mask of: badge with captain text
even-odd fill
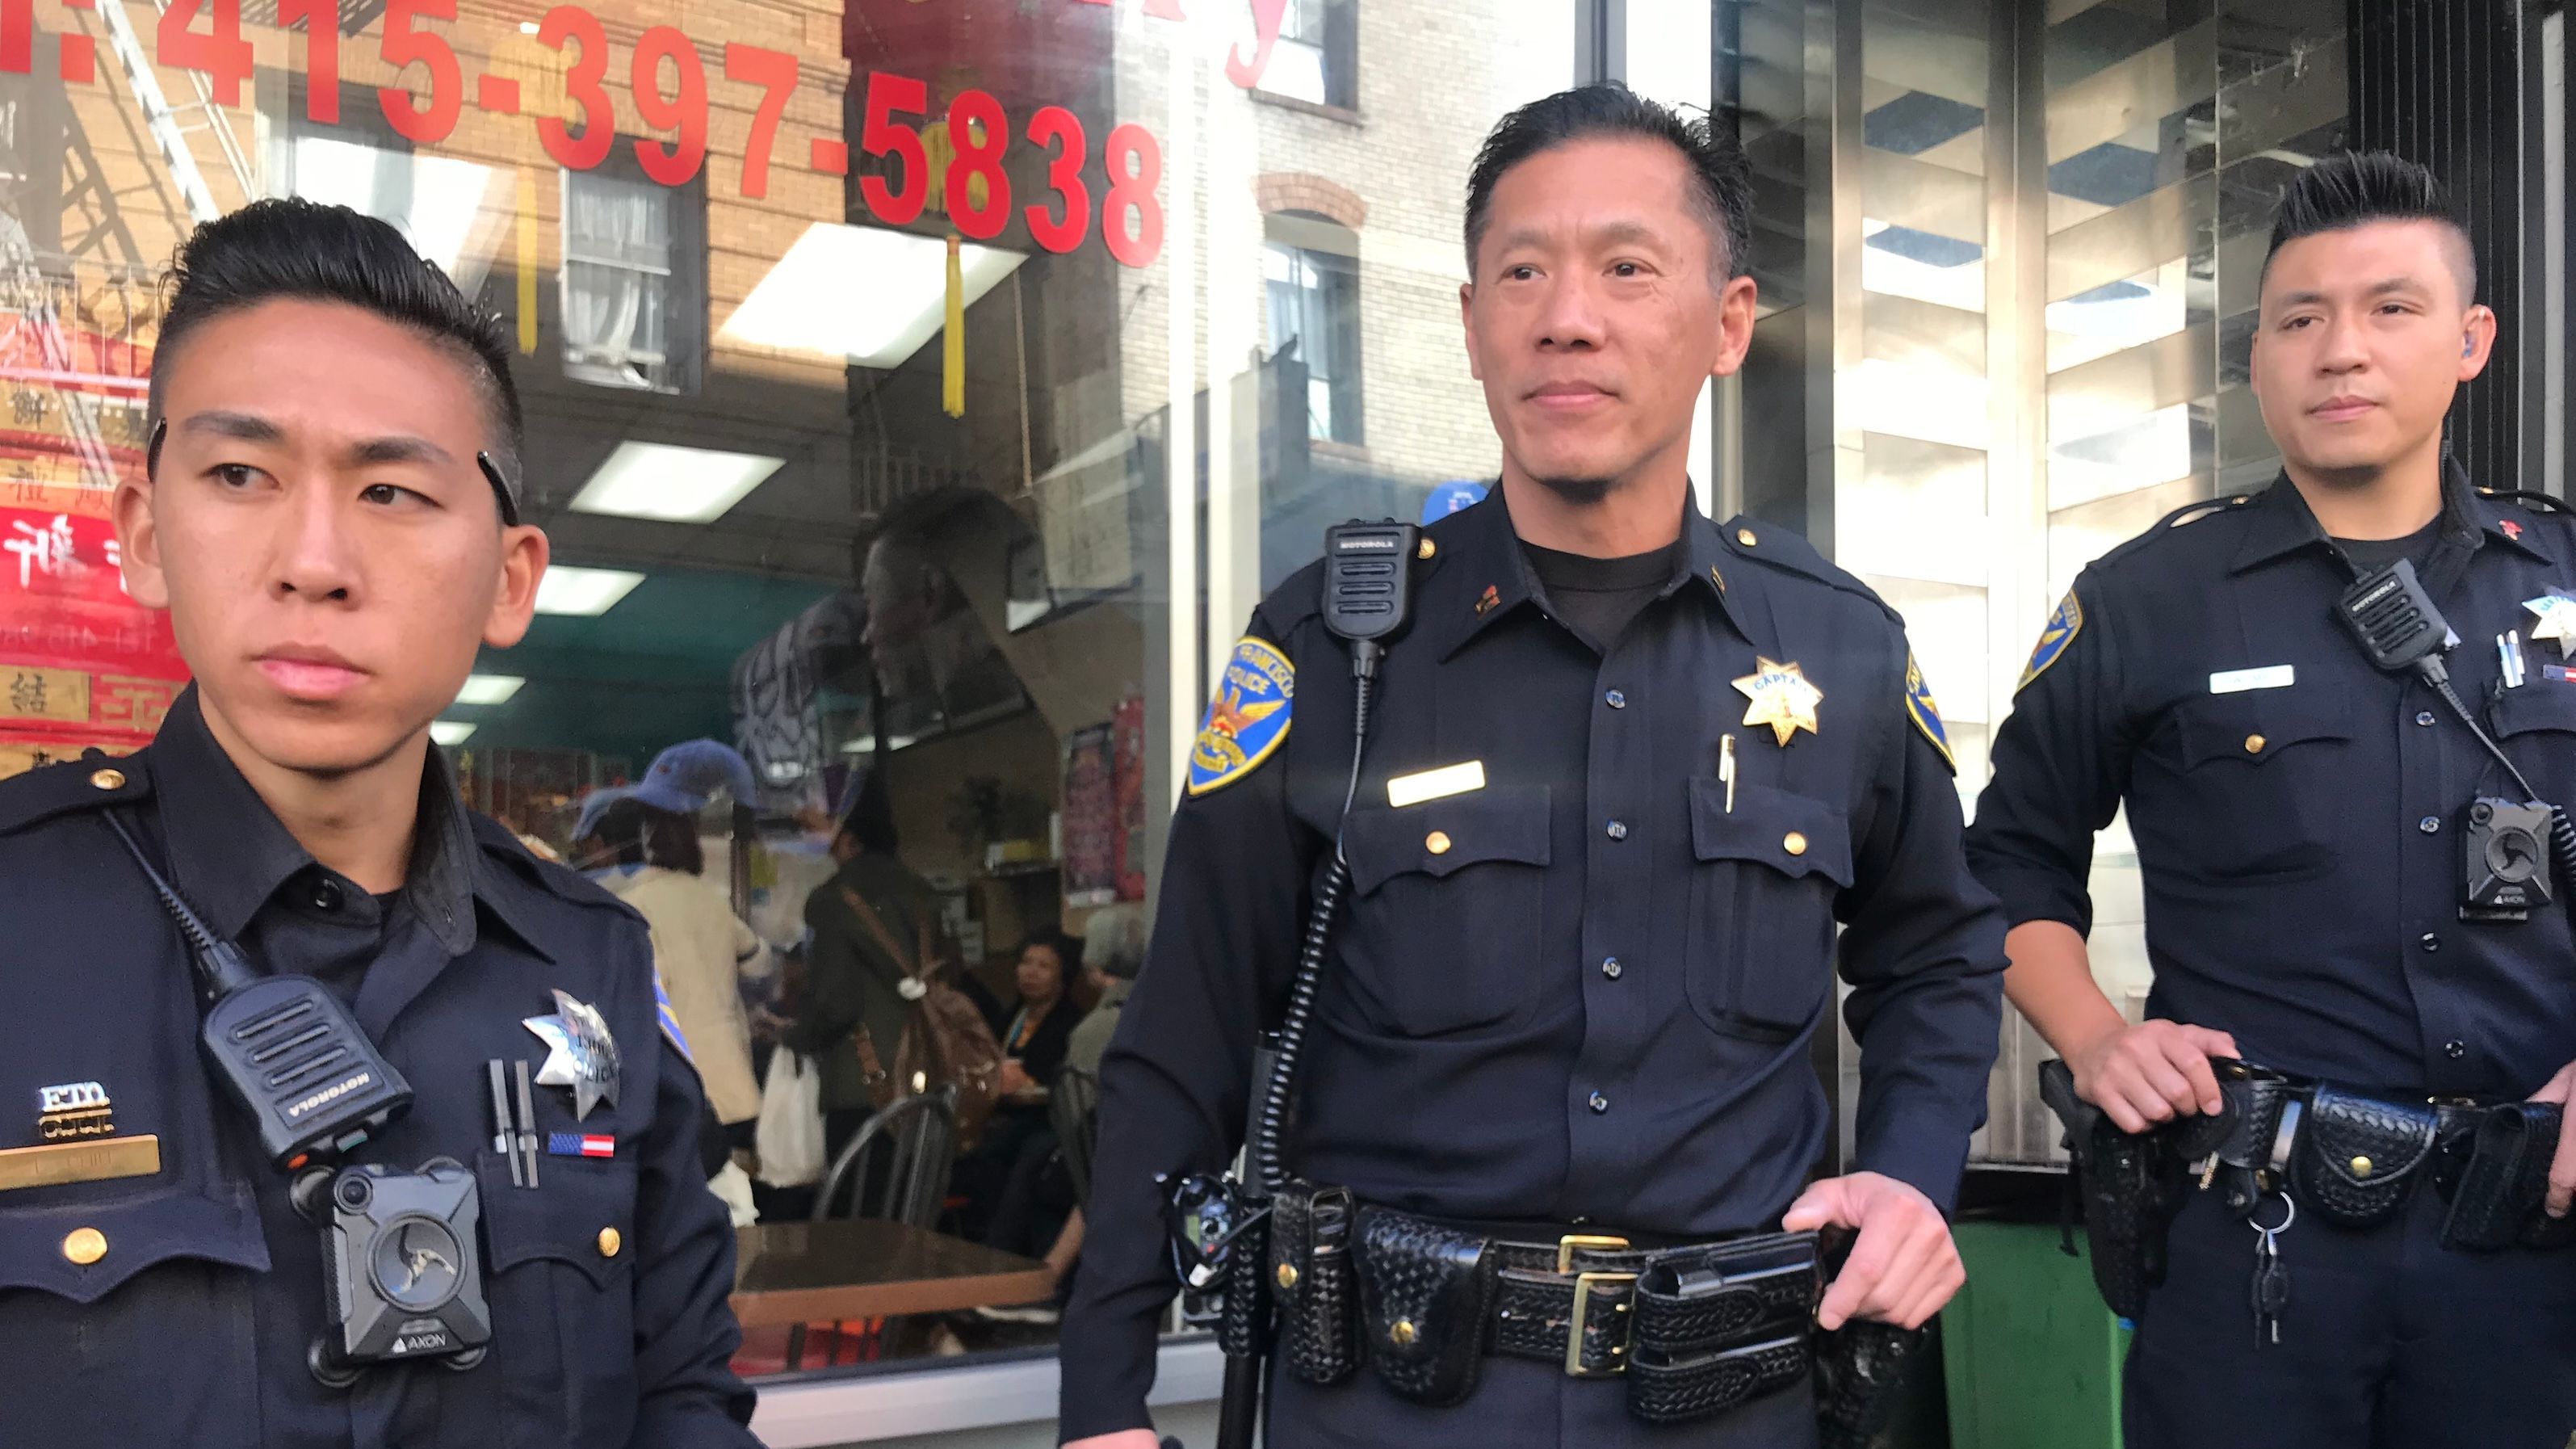
[[[2059,659],[2083,627],[2085,617],[2076,593],[2071,589],[2050,617],[2015,688],[2017,692],[2034,681]]]
[[[37,1135],[42,1142],[58,1142],[107,1137],[115,1134],[112,1100],[101,1082],[89,1081],[41,1087],[37,1093]]]
[[[2560,648],[2562,660],[2576,655],[2576,600],[2553,594],[2524,602],[2523,607],[2537,616],[2539,621],[2531,631],[2532,641],[2556,640]]]
[[[1757,672],[1731,681],[1751,702],[1742,722],[1745,726],[1768,725],[1774,730],[1776,744],[1787,747],[1795,732],[1801,729],[1818,734],[1817,708],[1824,693],[1805,678],[1798,662],[1779,663],[1757,656]]]
[[[1955,774],[1956,762],[1933,696],[1924,679],[1920,666],[1909,650],[1906,678],[1906,706],[1909,718]]]
[[[576,1120],[584,1120],[600,1101],[617,1106],[620,1081],[620,1059],[617,1047],[603,1019],[596,1010],[557,988],[552,994],[557,1010],[555,1015],[526,1018],[522,1024],[549,1047],[549,1054],[536,1079],[538,1085],[564,1087],[573,1093]]]
[[[1265,761],[1285,742],[1291,721],[1294,680],[1293,665],[1277,647],[1255,637],[1241,639],[1227,663],[1190,752],[1187,791],[1192,797],[1207,794],[1247,775]]]

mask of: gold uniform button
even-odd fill
[[[1276,1269],[1276,1282],[1281,1290],[1290,1290],[1294,1288],[1299,1279],[1298,1271],[1293,1265],[1282,1263]]]
[[[1440,855],[1448,853],[1452,849],[1453,841],[1445,832],[1433,831],[1426,837],[1425,847],[1431,854]]]
[[[1435,541],[1428,537],[1423,537],[1419,542],[1417,553],[1419,559],[1428,561],[1435,556],[1437,548]]]
[[[2250,734],[2244,742],[2244,749],[2250,755],[2259,755],[2265,747],[2267,742],[2264,736],[2257,734]]]
[[[63,1255],[70,1263],[85,1267],[99,1262],[107,1253],[107,1239],[96,1228],[84,1227],[73,1231],[64,1238],[61,1249]]]
[[[606,1227],[600,1230],[597,1241],[598,1250],[604,1258],[615,1258],[622,1249],[622,1235],[615,1227]]]
[[[1756,546],[1756,537],[1753,531],[1749,529],[1739,529],[1736,538],[1740,545],[1747,547]]]
[[[1397,1346],[1408,1346],[1415,1342],[1418,1335],[1414,1324],[1408,1319],[1399,1319],[1389,1328],[1389,1340]]]
[[[94,788],[103,791],[115,791],[123,788],[127,782],[127,777],[119,770],[112,768],[103,768],[93,773],[89,780]]]
[[[1785,836],[1783,843],[1784,850],[1792,856],[1801,856],[1806,853],[1809,845],[1808,839],[1800,832],[1792,831]]]
[[[2373,1170],[2372,1160],[2366,1156],[2356,1156],[2349,1161],[2352,1174],[2355,1178],[2368,1178]]]

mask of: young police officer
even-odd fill
[[[1747,169],[1730,137],[1608,85],[1542,99],[1501,121],[1469,182],[1463,324],[1505,458],[1498,490],[1425,534],[1406,631],[1387,652],[1353,807],[1353,653],[1321,620],[1319,569],[1304,570],[1259,606],[1210,711],[1173,829],[1150,957],[1106,1059],[1091,1234],[1064,1336],[1063,1436],[1093,1449],[1152,1449],[1146,1411],[1160,1310],[1174,1292],[1155,1175],[1218,1170],[1238,1146],[1258,1031],[1280,1013],[1308,913],[1340,840],[1351,876],[1303,1063],[1287,1168],[1352,1196],[1366,1366],[1321,1386],[1282,1366],[1272,1377],[1272,1442],[1305,1445],[1802,1444],[1816,1433],[1797,1349],[1811,1322],[1803,1244],[1777,1299],[1721,1288],[1705,1245],[1782,1228],[1858,1227],[1853,1255],[1820,1304],[1828,1328],[1856,1315],[1919,1325],[1962,1281],[1943,1215],[1983,1108],[1999,1018],[2000,917],[1965,868],[1949,754],[1895,614],[1787,529],[1697,513],[1686,472],[1693,403],[1704,381],[1739,366],[1752,328]],[[1833,1123],[1809,1060],[1811,1034],[1831,1028],[1837,924],[1852,1021],[1865,1048],[1856,1173],[1807,1185]],[[1699,1328],[1673,1337],[1642,1305],[1641,1287],[1706,1294]]]
[[[2337,614],[2356,577],[2407,560],[2458,644],[2440,654],[2452,688],[2547,803],[2576,803],[2575,529],[2547,499],[2476,490],[2444,460],[2441,427],[2456,390],[2486,363],[2497,321],[2476,297],[2470,244],[2420,167],[2375,154],[2322,161],[2290,185],[2272,238],[2252,350],[2252,383],[2285,471],[2266,491],[2186,508],[2086,568],[2048,626],[1994,750],[1994,773],[1969,838],[1972,859],[2011,917],[2009,995],[2069,1063],[2078,1093],[2130,1130],[2224,1107],[2214,1055],[2290,1074],[2294,1112],[2276,1103],[2189,1190],[2129,1361],[2125,1423],[2135,1449],[2218,1442],[2247,1446],[2560,1446],[2576,1426],[2576,1257],[2518,1247],[2478,1252],[2444,1238],[2473,1104],[2567,1096],[2576,1050],[2576,1003],[2567,901],[2576,861],[2557,859],[2550,899],[2496,910],[2490,846],[2502,822],[2479,798],[2528,799],[2417,668],[2377,666]],[[2094,835],[2125,802],[2143,879],[2154,1019],[2132,1028],[2092,982],[2085,949]],[[2560,1139],[2550,1206],[2565,1209],[2574,1133]],[[2257,1313],[2257,1267],[2278,1280]]]
[[[646,932],[634,914],[566,869],[536,862],[498,825],[467,813],[426,731],[485,645],[511,645],[528,626],[548,543],[517,520],[520,414],[500,332],[387,225],[339,208],[269,200],[203,226],[183,251],[153,373],[148,480],[123,484],[114,501],[125,583],[136,600],[168,611],[194,680],[146,751],[37,771],[0,785],[0,1107],[0,1278],[0,1439],[57,1446],[748,1446],[751,1396],[730,1373],[732,1236],[696,1160],[700,1086],[658,1019]],[[381,1089],[364,1045],[322,1031],[343,1010],[413,1093],[409,1109],[348,1148],[308,1215],[216,1061],[247,1054],[258,1084],[301,1076],[314,1087],[279,1110],[294,1121]],[[322,992],[199,1045],[208,992],[142,861],[171,882],[211,935],[239,945],[257,982],[300,975]]]

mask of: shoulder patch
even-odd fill
[[[1955,776],[1957,767],[1954,753],[1946,738],[1946,730],[1939,715],[1936,702],[1925,681],[1918,662],[1909,648],[1907,660],[1905,704],[1910,720],[1937,752]]]
[[[654,996],[657,1021],[662,1034],[686,1062],[694,1068],[694,1059],[678,1023],[668,995],[657,972],[654,978]]]
[[[1224,787],[1257,769],[1285,742],[1291,722],[1294,682],[1294,666],[1276,645],[1249,635],[1239,641],[1220,678],[1190,753],[1187,793],[1194,798]]]
[[[2077,593],[2071,588],[2045,626],[2032,655],[2015,687],[2016,693],[2032,683],[2061,657],[2083,626],[2084,616]]]

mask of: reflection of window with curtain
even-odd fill
[[[1347,107],[1355,105],[1349,0],[1285,0],[1279,36],[1260,88],[1270,93],[1315,103]]]
[[[564,175],[562,303],[566,371],[576,379],[599,385],[672,392],[693,391],[696,380],[690,330],[696,304],[688,250],[679,234],[680,194],[642,179],[567,170]]]
[[[1309,375],[1309,434],[1314,438],[1349,444],[1362,442],[1356,264],[1351,259],[1273,242],[1264,251],[1270,344],[1275,352],[1294,346]]]

